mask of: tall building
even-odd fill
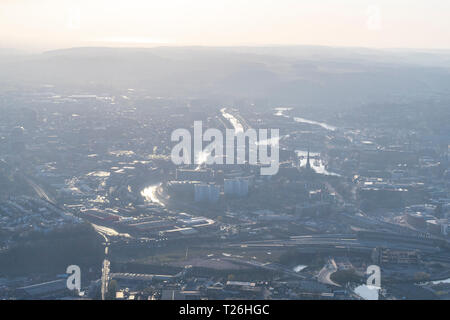
[[[306,169],[309,170],[311,169],[310,158],[310,150],[308,146],[307,158]]]
[[[420,261],[420,256],[417,251],[408,250],[393,250],[385,248],[378,247],[373,249],[372,254],[372,260],[376,263],[381,265],[390,264],[405,264],[409,265],[414,264],[418,264]]]
[[[195,193],[194,194],[194,198],[195,202],[205,202],[214,203],[218,201],[220,195],[220,191],[219,187],[213,184],[207,184],[201,183],[199,184],[195,184],[194,189]]]
[[[236,178],[232,178],[234,179],[225,179],[224,182],[224,192],[225,196],[229,196],[244,197],[248,194],[249,183],[248,179]]]

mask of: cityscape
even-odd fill
[[[108,47],[80,47],[32,53],[18,53],[0,49],[0,300],[450,300],[450,50],[399,50],[298,45],[294,46],[157,46],[150,48]],[[202,151],[176,152],[176,129],[189,134],[188,145],[199,142]],[[212,151],[208,147],[207,131],[213,129],[225,139]],[[199,138],[194,125],[201,121],[203,128]],[[184,161],[175,164],[174,153]],[[270,134],[261,138],[262,129]]]

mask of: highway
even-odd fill
[[[101,299],[104,300],[105,300],[106,294],[108,291],[109,276],[110,268],[110,264],[109,260],[105,259],[103,262],[102,267],[101,287]]]
[[[56,201],[47,194],[45,190],[33,181],[27,177],[26,177],[23,175],[22,175],[31,187],[32,187],[39,197],[54,205],[56,205]]]
[[[292,236],[287,239],[283,239],[252,241],[236,243],[230,243],[225,246],[232,247],[261,248],[286,247],[296,247],[303,250],[316,252],[321,250],[326,251],[331,251],[335,250],[342,251],[370,251],[374,248],[379,247],[401,250],[420,250],[425,253],[434,254],[442,254],[447,255],[442,250],[435,245],[418,238],[413,243],[410,237],[403,238],[399,235],[393,235],[399,239],[389,239],[386,234],[386,238],[374,239],[360,239],[354,234],[322,234],[320,235]]]
[[[103,243],[105,247],[104,250],[105,257],[102,264],[101,288],[101,299],[104,300],[108,291],[108,286],[110,278],[110,261],[108,260],[109,246],[109,240],[106,234],[97,226],[93,224],[92,224],[97,232],[98,233],[104,238],[105,242]]]
[[[274,263],[264,263],[254,260],[244,260],[244,259],[231,256],[223,258],[220,259],[225,260],[232,262],[233,263],[234,263],[246,265],[253,267],[270,271],[280,272],[288,275],[291,276],[302,279],[306,279],[306,277],[284,266]]]
[[[330,277],[333,273],[337,271],[338,269],[335,262],[334,263],[334,259],[329,259],[323,268],[322,268],[317,276],[318,281],[325,284],[330,285],[336,286],[340,287],[340,285],[332,281]]]

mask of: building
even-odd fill
[[[423,214],[419,212],[415,213],[409,213],[405,215],[406,221],[408,224],[415,228],[421,229],[425,229],[426,227],[426,216]]]
[[[176,172],[176,180],[181,181],[196,181],[209,182],[213,180],[213,171],[210,169],[198,169],[200,170],[192,169],[177,169]]]
[[[391,264],[418,264],[420,261],[420,257],[417,251],[395,250],[384,248],[375,248],[372,253],[372,260],[376,263],[380,265]]]
[[[203,202],[216,203],[219,199],[220,195],[220,191],[219,187],[213,184],[209,184],[201,183],[200,184],[196,184],[194,187],[194,196],[195,202]]]
[[[37,298],[42,299],[49,298],[64,294],[69,292],[66,283],[67,279],[60,279],[51,281],[19,288],[18,291],[19,294],[24,297],[33,299]]]
[[[231,179],[225,179],[224,182],[224,192],[225,196],[232,197],[244,197],[248,195],[249,184],[249,180],[248,179],[238,178],[235,178]]]
[[[428,233],[438,236],[444,236],[448,235],[449,228],[449,224],[447,219],[433,219],[431,220],[427,220],[426,223],[426,229]]]
[[[162,290],[161,296],[161,300],[200,300],[202,294],[198,291],[186,291],[174,290],[164,289],[166,290]]]

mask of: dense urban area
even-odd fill
[[[395,90],[379,99],[358,95],[344,103],[342,90],[350,92],[352,85],[338,91],[336,100],[308,98],[271,99],[257,93],[248,96],[224,94],[211,84],[211,94],[169,92],[157,96],[153,90],[113,78],[110,85],[62,84],[53,79],[42,83],[3,84],[0,93],[0,299],[101,299],[105,300],[246,299],[450,299],[450,204],[449,185],[450,91],[422,89]],[[171,133],[178,128],[193,130],[194,121],[202,121],[204,128],[231,129],[238,131],[275,128],[280,130],[279,144],[279,170],[275,176],[260,175],[261,164],[209,164],[175,165],[171,160]],[[81,270],[81,289],[70,291],[66,287],[68,265],[78,265]],[[375,288],[366,285],[366,270],[371,264],[381,267],[381,287]],[[251,69],[252,78],[245,80],[265,83],[266,75]],[[339,64],[330,74],[347,74]],[[302,71],[310,67],[296,64]],[[285,84],[295,91],[295,84]]]

